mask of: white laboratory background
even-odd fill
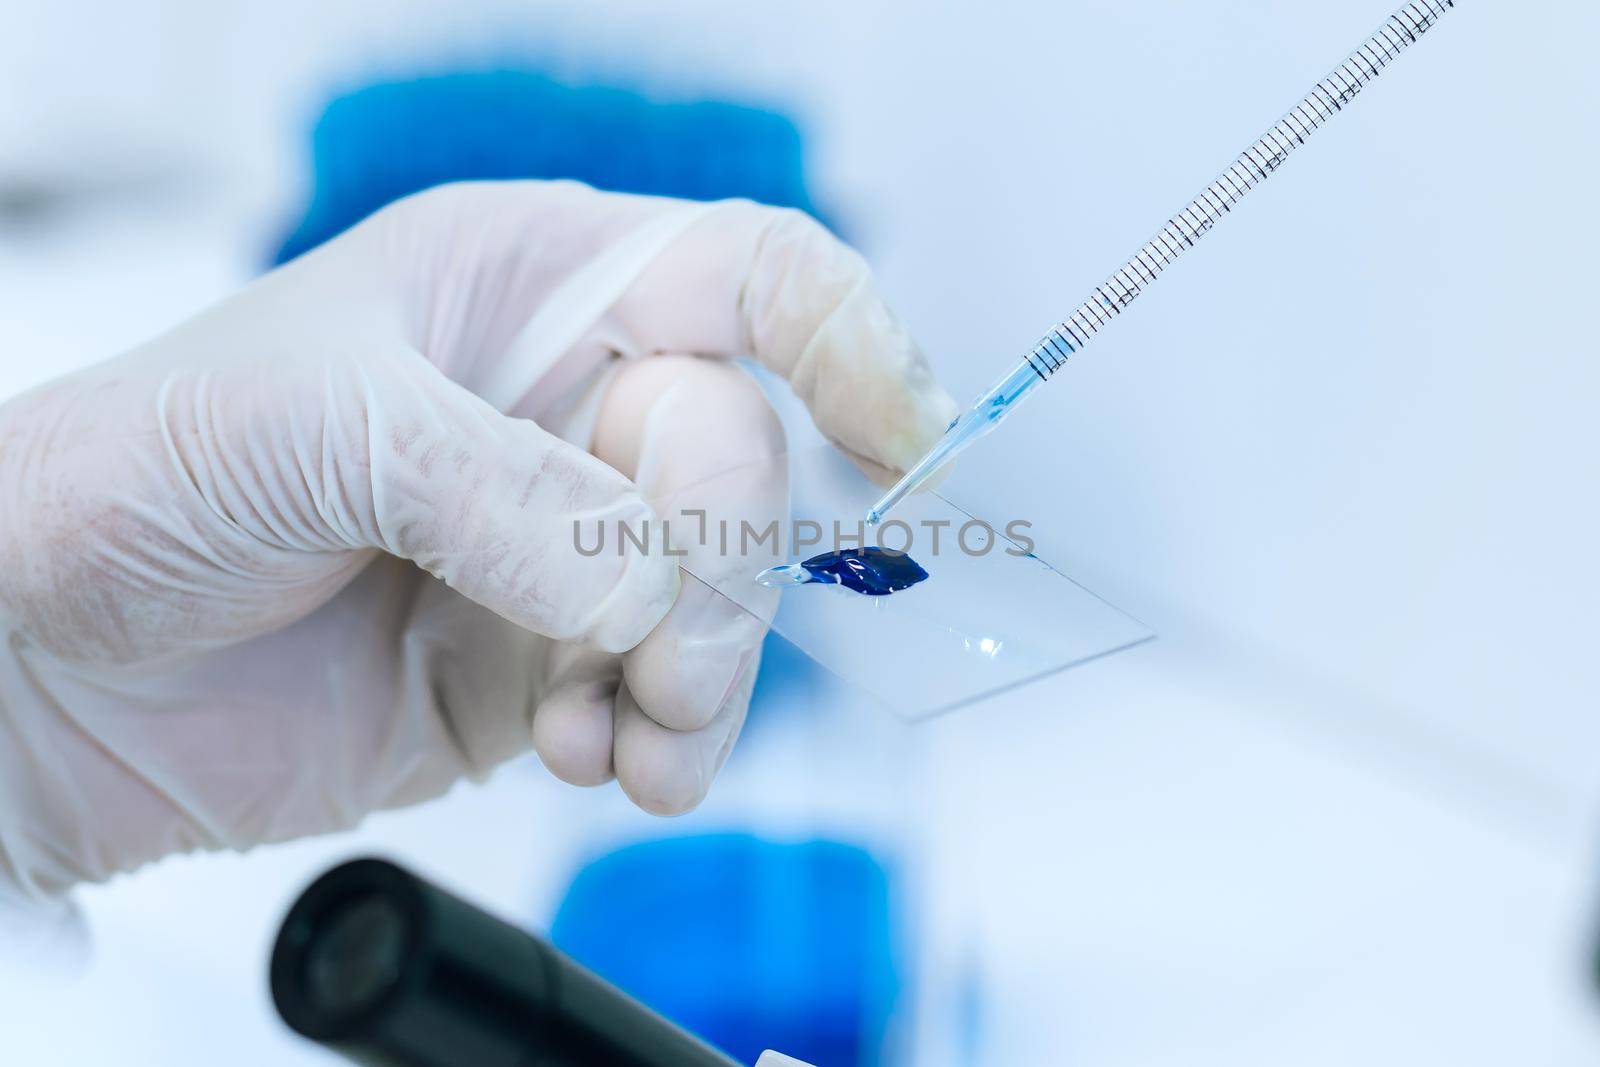
[[[914,728],[838,695],[753,734],[704,808],[669,830],[724,827],[756,815],[772,835],[872,826],[909,856],[916,978],[907,991],[903,1061],[920,1065],[1584,1065],[1600,1062],[1600,987],[1591,975],[1600,924],[1600,348],[1595,325],[1600,7],[1584,2],[1460,0],[1457,8],[959,468],[949,493],[980,515],[1031,520],[1040,555],[1158,631],[1159,640]],[[330,91],[375,75],[518,60],[577,80],[633,84],[665,99],[718,97],[772,104],[803,121],[814,189],[860,245],[952,392],[964,399],[985,386],[1391,12],[1391,0],[909,3],[410,2],[171,0],[133,5],[6,0],[0,16],[0,188],[46,191],[51,206],[0,232],[0,396],[120,351],[247,281],[306,193],[306,126]],[[533,927],[546,923],[571,867],[597,846],[652,828],[615,792],[560,787],[531,758],[427,807],[375,817],[359,831],[250,853],[178,858],[81,894],[95,949],[81,978],[8,993],[0,1009],[0,1063],[284,1065],[335,1062],[280,1027],[265,991],[265,955],[281,911],[310,877],[340,857],[382,851]]]

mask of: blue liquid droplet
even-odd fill
[[[831,584],[838,584],[863,595],[882,596],[908,588],[926,579],[929,574],[907,554],[895,552],[879,547],[867,547],[860,550],[830,552],[807,559],[801,565],[816,581]]]

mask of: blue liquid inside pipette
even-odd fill
[[[957,417],[930,451],[893,487],[867,511],[866,522],[875,526],[909,494],[921,486],[960,452],[993,430],[1045,379],[1026,360],[975,401],[969,410]]]

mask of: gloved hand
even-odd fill
[[[697,805],[739,731],[753,682],[764,622],[680,575],[675,556],[574,550],[574,521],[643,521],[653,500],[783,446],[781,428],[755,382],[724,358],[748,353],[789,381],[825,434],[881,482],[916,460],[956,410],[873,288],[863,261],[803,216],[738,201],[708,205],[599,193],[572,183],[450,185],[403,201],[138,350],[10,400],[0,411],[0,899],[58,906],[69,888],[180,850],[234,848],[352,826],[368,812],[428,799],[532,747],[561,779],[593,785],[615,778],[642,808],[668,815]],[[782,516],[782,493],[750,481],[715,506],[762,522]],[[690,543],[691,570],[715,572],[719,561]]]

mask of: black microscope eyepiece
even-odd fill
[[[369,1067],[734,1067],[736,1062],[598,978],[539,938],[487,914],[386,860],[362,859],[342,864],[317,879],[292,906],[278,935],[270,963],[270,988],[281,1017],[297,1032]]]

